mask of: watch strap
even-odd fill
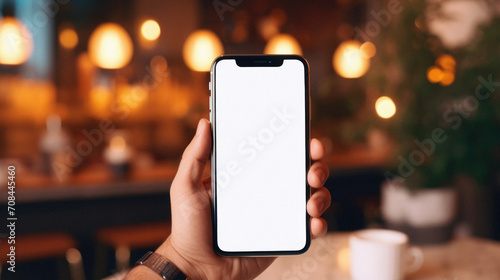
[[[136,262],[136,265],[145,265],[159,275],[166,280],[186,280],[187,276],[181,271],[172,263],[167,259],[162,256],[151,251],[149,251],[142,257]]]

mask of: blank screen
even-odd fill
[[[280,67],[239,67],[234,59],[221,59],[215,66],[212,116],[214,133],[214,149],[213,168],[215,198],[214,202],[216,221],[217,242],[220,250],[228,252],[263,252],[296,251],[305,248],[307,240],[307,227],[306,202],[307,196],[306,177],[307,167],[306,144],[308,146],[306,116],[306,65],[297,59],[285,59]]]

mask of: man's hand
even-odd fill
[[[203,171],[209,159],[212,144],[211,139],[210,123],[205,119],[199,121],[196,134],[184,152],[179,168],[172,184],[170,192],[172,212],[172,233],[156,252],[164,256],[173,263],[191,279],[253,279],[262,272],[274,261],[275,257],[222,257],[216,254],[213,249],[211,210],[211,191],[210,180],[202,180]],[[307,204],[307,210],[310,216],[310,227],[313,238],[325,234],[327,230],[327,222],[319,216],[329,207],[331,201],[330,193],[323,185],[328,177],[329,171],[325,163],[319,160],[324,156],[324,148],[319,140],[313,139],[310,144],[312,163],[307,178],[312,190],[311,196]],[[136,268],[129,275],[127,279],[142,279],[132,277],[140,272],[147,273],[144,269]]]

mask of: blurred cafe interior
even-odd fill
[[[364,228],[388,228],[406,232],[412,244],[420,246],[454,246],[457,239],[481,240],[500,250],[500,9],[499,1],[481,0],[387,0],[320,0],[316,1],[254,0],[190,0],[178,1],[126,0],[0,0],[0,167],[2,171],[0,194],[2,226],[8,217],[16,217],[15,232],[17,242],[16,275],[9,274],[6,256],[11,228],[0,229],[2,270],[1,279],[99,279],[129,267],[147,251],[159,245],[170,232],[169,188],[182,153],[194,134],[199,118],[208,118],[209,68],[214,58],[223,54],[300,54],[309,62],[312,107],[311,136],[320,139],[326,150],[325,160],[331,171],[326,185],[332,194],[332,205],[323,216],[328,222],[329,234],[340,235]],[[345,268],[345,251],[333,255],[330,267]],[[12,196],[15,200],[14,213],[7,212]],[[15,180],[15,188],[8,188],[8,182]]]

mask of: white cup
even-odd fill
[[[379,229],[368,229],[354,232],[349,239],[351,266],[350,271],[353,280],[397,280],[404,279],[405,274],[416,271],[422,266],[424,258],[421,249],[414,247],[409,247],[409,239],[407,235],[401,232],[391,230]]]

